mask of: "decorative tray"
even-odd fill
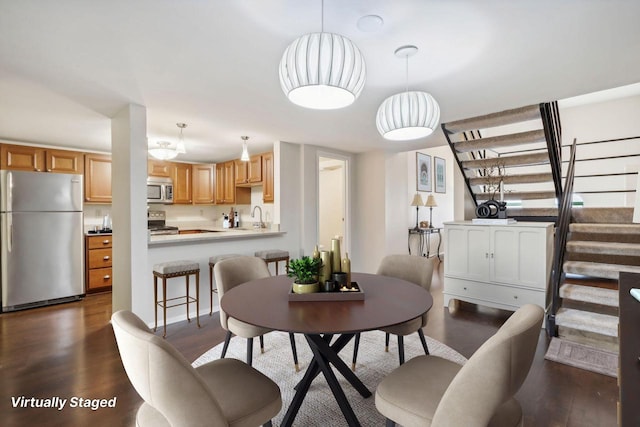
[[[290,288],[288,295],[289,301],[345,301],[364,300],[365,296],[364,291],[360,285],[356,282],[352,282],[352,290],[345,290],[330,292],[320,292],[304,294],[296,294]]]

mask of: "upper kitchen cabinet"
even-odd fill
[[[262,184],[262,155],[253,155],[248,162],[239,160],[235,160],[236,175],[236,179],[235,181],[237,186],[249,186]]]
[[[214,187],[215,169],[213,164],[192,164],[192,200],[194,204],[211,204],[215,203],[216,187]]]
[[[148,176],[162,177],[173,178],[173,169],[175,164],[171,162],[165,161],[160,160],[148,159]]]
[[[251,204],[251,189],[247,187],[236,187],[237,180],[236,175],[237,170],[236,166],[236,162],[241,163],[245,163],[238,160],[233,160],[216,164],[216,180],[215,184],[216,190],[216,204]]]
[[[173,188],[174,204],[192,204],[192,185],[193,165],[185,163],[174,163],[173,171],[172,172]]]
[[[111,170],[111,157],[106,155],[90,154],[85,154],[84,158],[85,180],[85,201],[91,203],[112,203]]]
[[[72,151],[48,149],[37,147],[3,144],[0,148],[0,165],[1,169],[44,172],[63,173],[82,174],[84,170],[83,167],[83,153]]]
[[[273,152],[268,153],[264,153],[261,155],[262,163],[263,196],[263,203],[274,203],[274,163]]]

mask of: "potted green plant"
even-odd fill
[[[290,261],[287,270],[287,276],[295,278],[292,289],[296,293],[300,294],[318,292],[319,289],[318,276],[322,263],[321,259],[304,256],[299,259],[294,259]]]

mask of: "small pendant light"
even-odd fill
[[[243,161],[247,161],[247,163],[250,159],[250,157],[248,151],[248,144],[247,142],[249,138],[248,136],[240,136],[243,141],[243,145],[242,152],[240,160]]]

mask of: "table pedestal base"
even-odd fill
[[[295,388],[296,393],[283,419],[282,427],[291,427],[293,422],[311,384],[317,375],[322,372],[349,426],[361,426],[358,421],[330,365],[334,366],[365,399],[373,395],[360,380],[341,359],[338,354],[356,334],[343,334],[331,345],[332,334],[310,334],[304,335],[314,355],[314,357],[303,378]]]

